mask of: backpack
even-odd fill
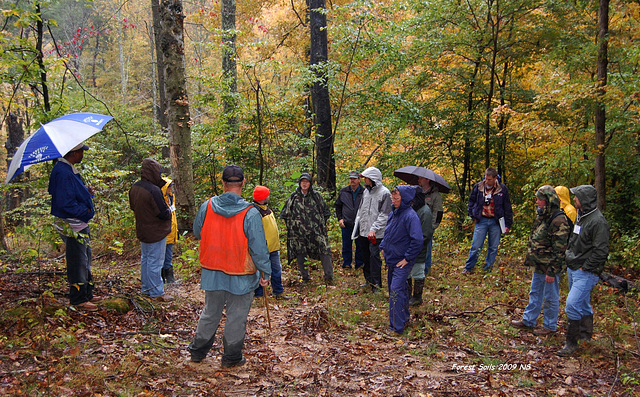
[[[547,222],[546,223],[547,227],[549,227],[554,219],[558,216],[563,215],[565,215],[564,216],[568,222],[569,226],[569,230],[573,230],[574,225],[570,218],[567,216],[563,209],[559,209],[558,211],[554,212]]]

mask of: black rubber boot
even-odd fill
[[[586,340],[590,340],[592,339],[593,329],[593,315],[587,315],[589,316],[584,316],[580,321],[580,328],[579,339]]]
[[[566,334],[566,339],[565,346],[555,354],[562,357],[567,357],[573,355],[578,349],[578,340],[580,333],[580,320],[569,320],[568,326]]]
[[[422,296],[424,285],[424,279],[418,279],[414,280],[413,293],[409,301],[409,305],[412,306],[418,306],[422,304],[423,302]]]
[[[173,268],[169,268],[167,269],[163,269],[164,275],[164,280],[166,284],[172,284],[176,282],[174,276],[174,270]]]

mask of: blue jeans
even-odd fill
[[[207,354],[214,344],[216,333],[225,308],[226,317],[223,336],[223,343],[224,349],[222,360],[223,365],[235,364],[242,360],[242,353],[245,339],[247,319],[253,298],[253,291],[243,295],[235,295],[223,290],[205,291],[205,305],[198,322],[194,338],[188,347],[192,358],[203,359]]]
[[[173,252],[173,244],[166,244],[166,247],[164,261],[162,269],[165,270],[173,268],[172,262]]]
[[[472,271],[476,265],[480,252],[483,247],[485,239],[488,235],[488,244],[486,260],[484,270],[490,271],[495,261],[501,236],[501,230],[499,225],[494,218],[488,218],[482,217],[482,219],[476,222],[472,241],[472,245],[470,250],[468,259],[465,264],[465,269],[468,271]]]
[[[428,242],[427,249],[427,255],[426,257],[424,270],[425,276],[429,273],[431,268],[432,262],[432,256],[433,238]]]
[[[350,268],[352,264],[352,260],[353,252],[352,248],[354,242],[351,238],[353,231],[353,226],[344,226],[346,227],[341,229],[342,237],[342,252],[343,262],[342,267],[346,268]],[[360,246],[359,239],[355,239],[355,261],[357,270],[363,266],[363,258]]]
[[[559,309],[559,284],[560,276],[556,274],[554,282],[548,284],[545,280],[547,275],[534,272],[532,278],[528,304],[523,315],[523,323],[530,327],[535,327],[537,323],[537,319],[544,304],[544,314],[543,327],[553,331],[557,331],[557,324]]]
[[[166,246],[166,238],[163,239],[155,243],[147,243],[141,242],[141,272],[142,294],[152,297],[158,297],[164,295],[164,284],[161,276],[161,272],[165,256]]]
[[[281,275],[282,275],[282,270],[280,258],[279,251],[274,251],[270,253],[271,273],[270,283],[273,290],[273,295],[279,295],[284,292]],[[262,286],[258,286],[258,287],[255,291],[255,296],[260,297],[264,295],[264,290]]]
[[[599,276],[593,273],[584,271],[579,269],[575,270],[567,269],[568,274],[569,292],[566,301],[565,311],[569,320],[581,320],[583,316],[593,315],[593,311],[590,302],[591,290],[599,282]]]
[[[402,333],[410,318],[409,305],[409,295],[407,279],[412,271],[413,264],[409,264],[402,268],[397,267],[393,264],[388,264],[389,311],[390,328],[397,333]]]

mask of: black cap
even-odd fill
[[[224,168],[222,176],[222,180],[226,182],[240,182],[244,180],[244,174],[242,168],[236,165],[229,165]]]
[[[299,182],[303,180],[304,179],[309,180],[307,181],[312,182],[312,178],[310,174],[306,172],[304,172],[300,175],[299,180]]]

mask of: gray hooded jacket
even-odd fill
[[[376,238],[379,242],[384,236],[384,232],[387,222],[389,214],[392,210],[392,205],[390,192],[382,183],[382,174],[378,168],[370,167],[363,171],[361,175],[372,180],[376,184],[372,188],[366,187],[356,217],[352,240],[359,236],[366,237],[370,231],[375,231]]]
[[[603,215],[597,207],[597,194],[595,188],[590,185],[581,185],[570,190],[577,196],[582,208],[579,212],[573,232],[571,235],[566,253],[566,262],[568,267],[573,270],[581,269],[598,275],[602,273],[606,261],[608,257],[609,241],[609,225]]]

